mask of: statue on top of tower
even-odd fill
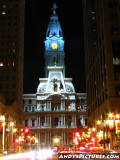
[[[54,11],[58,8],[57,7],[56,3],[54,3],[52,8],[53,12],[53,14],[57,13]]]

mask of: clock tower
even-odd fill
[[[64,43],[62,31],[61,26],[58,20],[58,16],[56,14],[56,8],[57,8],[56,4],[54,4],[52,9],[53,11],[53,13],[50,18],[50,22],[49,22],[46,34],[45,47],[45,54],[44,52],[45,60],[45,75],[47,79],[48,75],[49,71],[48,72],[48,67],[53,67],[55,66],[64,68],[63,69],[63,77],[65,77],[65,73],[64,56],[65,56],[64,49]]]
[[[38,139],[38,143],[36,147],[41,148],[53,148],[56,146],[62,147],[63,146],[68,150],[72,145],[73,147],[74,137],[73,133],[78,129],[82,129],[86,127],[85,118],[86,120],[86,94],[76,93],[74,86],[72,82],[72,78],[65,78],[65,65],[64,60],[65,56],[64,47],[64,41],[61,27],[56,14],[56,9],[57,7],[55,3],[52,8],[53,12],[50,18],[50,22],[49,22],[46,34],[45,43],[45,50],[44,54],[45,60],[45,78],[39,78],[39,82],[36,94],[24,94],[23,109],[24,115],[23,119],[23,123],[24,127],[29,127],[32,134]]]

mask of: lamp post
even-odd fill
[[[58,150],[59,138],[55,137],[54,140],[54,146],[57,152],[57,150]]]
[[[5,132],[5,116],[0,116],[0,119],[3,123],[3,129],[2,142],[2,152],[4,152],[4,144]]]
[[[13,128],[14,122],[10,122],[11,132],[11,149],[13,152]]]

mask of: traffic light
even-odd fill
[[[94,142],[95,140],[95,138],[92,138],[91,141]]]
[[[75,137],[80,137],[80,136],[79,132],[76,132],[75,135]]]
[[[27,127],[25,130],[25,133],[28,133],[29,131]]]
[[[28,135],[29,131],[29,129],[27,128],[24,129],[24,134],[27,135]]]

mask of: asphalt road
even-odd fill
[[[14,154],[8,155],[1,157],[0,156],[0,160],[58,160],[58,158],[58,154],[52,154],[54,153],[50,150],[43,150],[39,151],[34,151],[23,153]],[[120,158],[115,157],[113,159],[113,155],[114,156],[116,155],[114,153],[110,154],[106,154],[104,155],[109,155],[109,157],[109,158],[105,159],[101,158],[103,157],[99,158],[100,159],[99,160],[111,160],[115,159],[116,160],[120,160]],[[88,158],[86,159],[89,160],[98,160],[98,159],[98,158]],[[84,153],[86,154],[80,153],[79,154],[83,155],[81,156],[86,155],[90,155],[90,153]],[[71,158],[65,158],[67,159],[62,158],[59,159],[60,160],[66,160],[68,159],[71,160]],[[84,159],[85,158],[81,159],[83,158],[77,158],[80,160],[85,160],[86,158]],[[120,157],[120,153],[119,155],[116,156],[119,156]],[[66,154],[69,155],[69,153]],[[61,155],[60,153],[59,157]],[[73,155],[75,154],[74,152]],[[96,154],[98,155],[97,152]],[[111,156],[112,154],[112,157],[110,157]]]
[[[43,152],[35,151],[31,151],[33,152],[20,153],[16,154],[12,154],[4,156],[2,156],[1,155],[0,160],[58,160],[58,155],[56,154],[54,155],[48,151],[47,152],[41,151]]]

